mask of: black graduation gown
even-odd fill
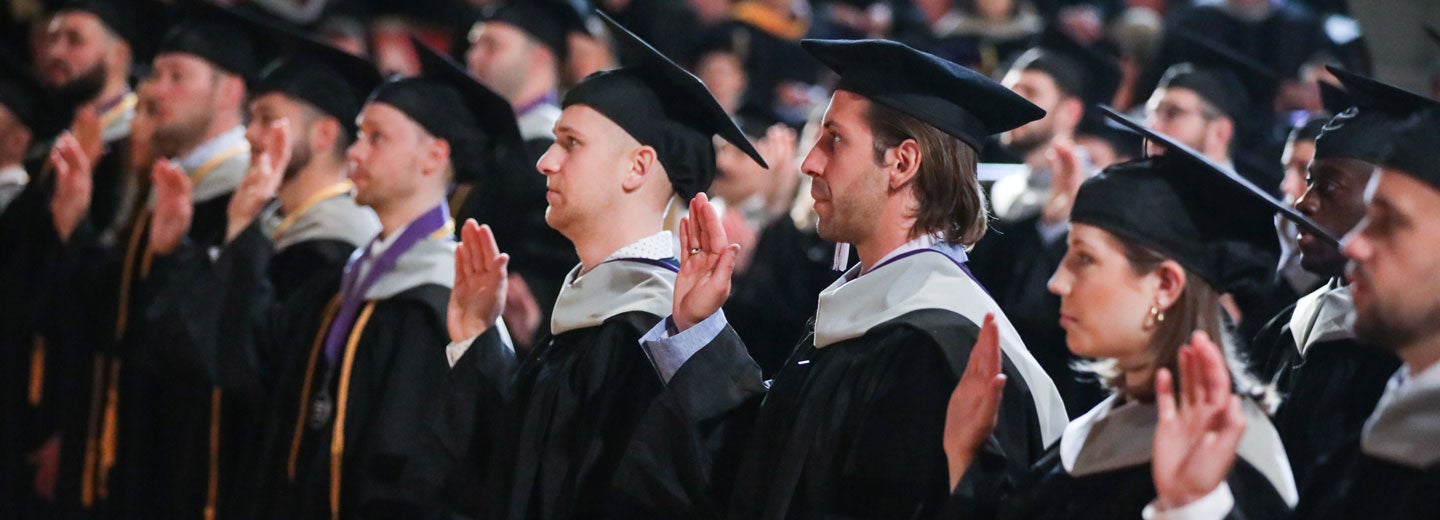
[[[151,275],[157,261],[147,252],[151,211],[141,209],[127,236],[116,236],[113,246],[102,241],[100,230],[83,222],[60,253],[51,290],[59,294],[87,297],[57,299],[45,310],[55,332],[53,346],[83,358],[77,389],[82,404],[58,411],[64,442],[58,488],[76,494],[81,507],[119,516],[198,516],[204,513],[208,483],[216,479],[180,473],[196,460],[208,460],[208,442],[196,445],[187,439],[209,439],[211,392],[201,376],[174,362],[169,339],[150,328],[146,313],[161,285]],[[248,166],[246,150],[231,131],[229,148],[213,156],[208,164],[188,173],[195,179],[193,220],[185,239],[202,251],[223,241],[229,197]]]
[[[800,230],[789,217],[781,217],[767,226],[760,234],[748,270],[735,276],[730,297],[723,305],[727,318],[744,341],[751,358],[759,365],[766,376],[772,375],[781,367],[796,345],[808,332],[805,324],[813,312],[817,295],[836,278],[832,266],[834,245],[820,238],[813,230]]]
[[[1362,453],[1357,442],[1352,440],[1315,469],[1310,484],[1302,489],[1302,499],[1292,518],[1322,520],[1363,518],[1375,520],[1437,518],[1440,512],[1440,464],[1417,468],[1398,464]]]
[[[32,468],[23,458],[56,432],[56,412],[77,406],[76,385],[53,384],[54,382],[84,380],[83,354],[52,348],[51,326],[46,320],[50,302],[64,296],[50,290],[60,246],[50,214],[49,203],[54,190],[54,178],[42,152],[24,164],[34,178],[0,216],[0,314],[0,353],[3,357],[4,384],[0,396],[0,474],[0,509],[20,511],[19,498],[33,495]],[[121,138],[106,144],[110,150],[94,167],[92,202],[83,223],[94,230],[108,229],[128,216],[119,215],[129,138]],[[129,229],[119,227],[121,236]],[[16,508],[4,507],[13,503]]]
[[[482,517],[486,510],[486,497],[482,492],[487,477],[496,469],[497,447],[507,440],[512,421],[507,420],[505,403],[510,399],[509,385],[518,363],[515,351],[505,341],[499,327],[491,327],[482,338],[477,338],[452,366],[440,386],[439,404],[430,410],[421,433],[415,440],[416,448],[412,462],[408,466],[402,484],[418,499],[468,517]]]
[[[1057,450],[1052,449],[1032,470],[1033,487],[1028,492],[1013,498],[1002,510],[998,517],[1010,519],[1140,519],[1142,510],[1156,498],[1151,466],[1146,464],[1078,477],[1068,474],[1060,464]],[[1237,460],[1227,480],[1235,499],[1235,516],[1243,519],[1287,518],[1290,509],[1260,473],[1244,460]],[[958,515],[953,518],[975,518],[975,516]]]
[[[1047,289],[1048,282],[1060,265],[1067,249],[1064,235],[1049,244],[1044,242],[1037,228],[1039,215],[1011,223],[996,221],[969,254],[971,268],[977,279],[994,298],[1016,329],[1030,351],[1054,382],[1072,419],[1095,406],[1107,395],[1094,376],[1076,370],[1072,365],[1080,359],[1069,351],[1063,330],[1059,325],[1059,298]]]
[[[299,354],[275,349],[257,350],[254,336],[261,323],[286,323],[276,329],[290,328],[295,316],[308,317],[314,323],[336,288],[332,279],[342,268],[357,245],[341,238],[316,238],[294,243],[279,252],[255,223],[222,248],[213,263],[205,252],[187,243],[174,254],[156,259],[155,284],[160,287],[146,315],[150,326],[167,341],[169,359],[212,389],[207,437],[191,439],[188,443],[209,449],[209,458],[191,459],[182,474],[205,475],[214,480],[213,504],[222,519],[244,513],[247,503],[254,500],[254,484],[240,477],[255,475],[254,459],[259,453],[259,431],[277,374]],[[357,221],[319,224],[361,226]],[[336,217],[333,213],[313,218]]]
[[[1118,405],[1117,397],[1102,403],[1067,426],[1065,435],[1029,470],[1018,474],[996,461],[993,452],[980,452],[957,486],[941,518],[1066,519],[1135,519],[1156,497],[1150,458],[1156,413],[1154,406]],[[1284,494],[1296,499],[1295,488],[1286,467],[1275,459],[1275,451],[1283,450],[1259,407],[1246,401],[1245,411],[1248,428],[1241,440],[1241,449],[1227,480],[1235,501],[1231,516],[1248,519],[1287,518],[1291,510]],[[1262,472],[1245,454],[1252,456],[1270,469]],[[1073,450],[1070,464],[1065,464],[1067,449]]]
[[[1399,358],[1380,348],[1362,344],[1350,337],[1317,342],[1308,347],[1302,358],[1291,330],[1291,319],[1296,307],[1292,305],[1269,322],[1257,335],[1252,345],[1253,355],[1260,377],[1273,382],[1282,400],[1272,420],[1285,446],[1297,483],[1305,490],[1312,473],[1322,457],[1345,446],[1357,437],[1385,389],[1387,382],[1399,367]]]
[[[731,518],[757,518],[843,516],[877,518],[928,516],[942,505],[948,495],[948,476],[941,442],[946,405],[980,330],[976,324],[948,311],[924,310],[907,314],[872,329],[863,336],[818,349],[803,343],[775,378],[749,435],[750,443],[737,474],[729,512]],[[1007,457],[1027,465],[1044,450],[1032,397],[1015,367],[1007,360],[1004,367],[1009,379],[995,436]],[[717,341],[735,341],[734,336],[721,336]]]
[[[634,311],[610,316],[601,325],[566,331],[546,339],[519,366],[509,389],[510,400],[505,417],[510,423],[505,440],[496,445],[499,471],[489,474],[486,494],[491,518],[568,518],[624,515],[617,511],[649,516],[629,509],[612,490],[616,482],[614,475],[637,423],[663,387],[637,340],[662,318],[654,313]]]
[[[437,402],[439,383],[449,369],[443,350],[447,337],[445,318],[450,288],[428,283],[376,302],[366,323],[357,322],[350,335],[354,356],[346,391],[341,390],[343,367],[327,368],[322,355],[294,373],[300,377],[287,380],[276,397],[287,416],[279,439],[272,439],[271,454],[282,457],[268,469],[282,471],[268,497],[274,507],[267,514],[272,517],[331,518],[332,491],[339,478],[339,517],[399,518],[435,514],[404,491],[401,484],[429,408]],[[309,421],[312,402],[326,380],[336,410],[317,428]],[[336,420],[344,409],[343,445],[334,446]],[[315,342],[311,337],[291,346],[323,348],[323,341]],[[292,455],[295,461],[295,478],[290,480],[287,468]],[[331,452],[342,447],[338,472]],[[328,319],[321,325],[328,330]]]

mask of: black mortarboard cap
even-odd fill
[[[654,147],[675,191],[687,200],[708,187],[716,174],[715,151],[712,136],[717,135],[741,149],[757,163],[769,167],[738,126],[720,106],[701,81],[603,13],[596,13],[610,28],[618,43],[639,58],[629,66],[595,73],[588,76],[566,94],[561,106],[585,105],[599,112],[614,122],[642,144]]]
[[[1322,106],[1326,112],[1333,114],[1339,114],[1354,105],[1353,99],[1343,88],[1336,86],[1324,81],[1317,81]]]
[[[1059,30],[1052,28],[1042,33],[1037,46],[1018,57],[1013,67],[1025,70],[1039,70],[1051,76],[1062,90],[1083,100],[1086,105],[1105,104],[1112,102],[1123,76],[1117,59],[1094,48],[1084,46]]]
[[[130,13],[134,7],[127,5],[131,3],[124,0],[68,0],[56,12],[78,11],[90,13],[96,17],[107,29],[128,42],[133,40],[135,36],[134,22]]]
[[[160,43],[157,54],[184,53],[199,57],[221,69],[241,77],[249,82],[254,80],[260,68],[274,51],[265,22],[239,11],[200,0],[186,4],[183,18],[165,34]]]
[[[893,41],[883,40],[807,40],[800,41],[803,48],[841,76],[837,89],[849,91],[923,121],[979,150],[986,137],[1016,128],[1044,116],[1044,110],[980,73],[946,60]]]
[[[1278,88],[1278,77],[1264,65],[1222,44],[1189,31],[1177,29],[1176,36],[1186,43],[1184,61],[1168,69],[1160,82],[1160,86],[1185,88],[1193,91],[1237,122],[1250,120],[1255,113],[1269,113]]]
[[[729,23],[724,23],[703,31],[690,49],[686,58],[686,63],[692,70],[699,65],[699,60],[709,54],[714,53],[726,53],[733,54],[743,62],[747,60],[751,51],[753,36],[750,31],[744,25]]]
[[[376,66],[369,61],[303,35],[272,27],[278,38],[287,41],[291,51],[263,67],[252,89],[254,96],[275,91],[303,101],[338,120],[344,130],[353,136],[356,130],[355,120],[369,95],[383,80]]]
[[[457,182],[474,182],[490,169],[519,167],[525,163],[524,148],[512,107],[505,99],[482,85],[457,64],[412,36],[411,41],[420,59],[421,70],[418,76],[394,80],[382,84],[371,94],[369,101],[390,105],[405,114],[434,136],[447,141]]]
[[[1435,189],[1440,191],[1440,130],[1440,106],[1431,106],[1419,110],[1396,122],[1393,128],[1388,132],[1390,148],[1379,164],[1388,169],[1396,171],[1426,183]]]
[[[32,133],[32,141],[46,140],[58,134],[68,126],[73,116],[73,107],[63,105],[54,99],[30,67],[6,49],[0,47],[0,104],[7,108]]]
[[[569,49],[568,38],[571,33],[588,33],[586,22],[593,10],[585,0],[509,0],[511,1],[489,8],[483,12],[480,23],[497,22],[509,24],[523,31],[555,53],[557,58],[563,60],[568,58]]]
[[[1326,124],[1316,142],[1315,158],[1349,158],[1380,165],[1389,152],[1393,138],[1391,134],[1396,124],[1423,109],[1440,105],[1434,100],[1334,66],[1326,68],[1342,82],[1353,106],[1339,112]]]
[[[1087,106],[1075,131],[1076,136],[1091,136],[1103,140],[1109,144],[1119,156],[1132,158],[1141,156],[1143,149],[1143,140],[1142,136],[1112,121],[1094,106]]]
[[[1123,125],[1166,147],[1165,154],[1112,166],[1085,182],[1077,194],[1071,214],[1071,221],[1098,226],[1120,236],[1143,243],[1179,263],[1217,287],[1222,287],[1231,255],[1262,249],[1275,240],[1272,218],[1277,211],[1307,231],[1334,242],[1334,238],[1305,217],[1229,169],[1222,167],[1195,151],[1107,107],[1101,107],[1102,111]]]

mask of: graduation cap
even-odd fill
[[[270,33],[266,30],[267,23],[242,12],[201,0],[187,4],[183,18],[165,34],[160,43],[157,54],[182,53],[194,55],[225,71],[245,79],[248,83],[254,80],[260,68],[274,50],[271,46]]]
[[[840,75],[838,89],[852,92],[923,121],[979,150],[986,137],[1016,128],[1044,116],[1044,110],[980,73],[925,52],[889,40],[819,40],[807,39],[800,42],[804,49]]]
[[[133,41],[136,34],[133,20],[127,9],[122,7],[123,0],[68,0],[56,12],[61,13],[76,11],[88,13],[94,16],[111,32],[128,42]]]
[[[413,77],[396,79],[380,85],[370,96],[368,102],[382,103],[392,106],[409,117],[431,134],[447,141],[457,183],[478,181],[488,168],[522,167],[525,162],[523,144],[512,108],[505,99],[479,83],[460,66],[411,35],[410,39],[420,59],[420,75]]]
[[[1142,143],[1143,137],[1127,128],[1115,123],[1098,110],[1098,106],[1087,106],[1075,131],[1076,136],[1090,136],[1106,141],[1116,152],[1117,156],[1126,157],[1139,157],[1143,151]]]
[[[64,104],[50,95],[50,91],[35,74],[32,68],[4,48],[0,48],[0,104],[10,111],[31,132],[32,142],[47,140],[67,128],[73,117],[73,107]]]
[[[1340,68],[1326,66],[1328,70],[1342,82],[1352,105],[1338,113],[1326,123],[1316,141],[1315,158],[1351,158],[1382,166],[1393,145],[1392,131],[1397,124],[1423,109],[1440,106],[1440,103],[1425,97]]]
[[[743,62],[747,60],[752,48],[751,42],[752,34],[741,24],[723,23],[717,26],[704,31],[689,50],[686,60],[687,64],[693,69],[699,65],[699,60],[707,55],[714,53],[723,53],[734,54]]]
[[[1139,243],[1177,262],[1216,288],[1224,288],[1227,281],[1226,265],[1237,251],[1260,248],[1265,241],[1274,242],[1273,228],[1269,223],[1278,203],[1271,204],[1264,192],[1253,188],[1236,175],[1183,148],[1171,148],[1164,154],[1113,165],[1083,183],[1077,192],[1071,214],[1071,222],[1096,226],[1125,239]],[[1120,113],[1105,110],[1119,121],[1127,121]],[[1142,125],[1136,124],[1131,129],[1148,132]]]
[[[1343,88],[1335,86],[1325,81],[1317,81],[1322,106],[1327,113],[1334,114],[1339,114],[1354,105],[1354,100]]]
[[[489,8],[482,13],[481,21],[477,23],[476,28],[482,27],[486,23],[504,23],[516,27],[547,47],[561,60],[567,59],[569,53],[568,36],[573,33],[582,33],[589,34],[586,24],[592,9],[585,0],[511,0],[503,4]]]
[[[1163,88],[1185,88],[1193,91],[1234,121],[1247,121],[1256,112],[1268,113],[1278,90],[1279,80],[1269,68],[1219,42],[1182,29],[1176,29],[1175,33],[1183,41],[1187,42],[1188,59],[1167,69],[1159,85]]]
[[[1396,122],[1392,130],[1388,132],[1390,148],[1378,164],[1429,184],[1432,188],[1440,190],[1440,133],[1435,130],[1440,127],[1440,106],[1431,106],[1420,110]]]
[[[1111,102],[1120,85],[1123,75],[1117,59],[1113,57],[1081,44],[1062,32],[1051,28],[1042,33],[1037,47],[1028,50],[1017,59],[1012,69],[1041,71],[1052,77],[1058,86],[1068,94],[1082,99],[1086,105],[1107,104]]]
[[[1304,230],[1338,245],[1336,239],[1309,219],[1234,172],[1215,163],[1196,151],[1125,116],[1109,107],[1099,108],[1116,122],[1166,147],[1165,154],[1111,166],[1082,185],[1076,197],[1071,216],[1071,221],[1099,226],[1126,238],[1142,242],[1198,274],[1217,287],[1221,287],[1228,255],[1231,251],[1260,248],[1275,239],[1271,218],[1277,212]]]
[[[262,69],[251,90],[255,95],[276,92],[304,101],[338,120],[342,128],[352,136],[356,133],[355,120],[369,95],[383,80],[375,65],[369,61],[303,35],[275,28],[277,37],[287,40],[292,49],[287,55],[272,61]]]
[[[585,105],[599,112],[618,125],[642,144],[654,147],[675,191],[687,200],[708,187],[716,174],[715,151],[712,136],[717,135],[743,151],[758,164],[768,167],[759,153],[709,92],[701,81],[603,13],[596,13],[608,26],[622,48],[627,48],[639,58],[630,66],[595,73],[585,78],[565,95],[561,106]]]

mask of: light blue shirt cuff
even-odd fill
[[[650,329],[640,340],[641,345],[663,383],[668,383],[683,364],[702,348],[718,337],[728,324],[722,309],[692,327],[673,336],[668,331],[673,318],[668,317]]]
[[[1054,243],[1065,236],[1065,234],[1069,231],[1070,223],[1066,221],[1054,224],[1045,224],[1042,219],[1036,222],[1037,231],[1041,238],[1044,245],[1049,245]]]
[[[1187,505],[1161,512],[1154,501],[1146,507],[1142,512],[1142,519],[1147,520],[1220,520],[1230,513],[1234,506],[1234,499],[1228,484],[1222,481],[1218,487],[1205,496]]]

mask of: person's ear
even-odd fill
[[[1166,311],[1180,298],[1188,281],[1185,269],[1178,263],[1172,260],[1165,260],[1158,266],[1153,274],[1159,279],[1156,289],[1156,304],[1162,313]]]
[[[893,190],[898,189],[910,183],[918,172],[922,159],[922,154],[918,143],[912,139],[906,139],[896,146],[887,151],[885,155],[885,166],[891,166],[889,174],[889,188]]]
[[[652,147],[647,145],[640,145],[630,153],[626,163],[626,171],[622,183],[622,188],[627,192],[632,192],[641,188],[649,177],[656,174],[660,169],[656,150]]]

